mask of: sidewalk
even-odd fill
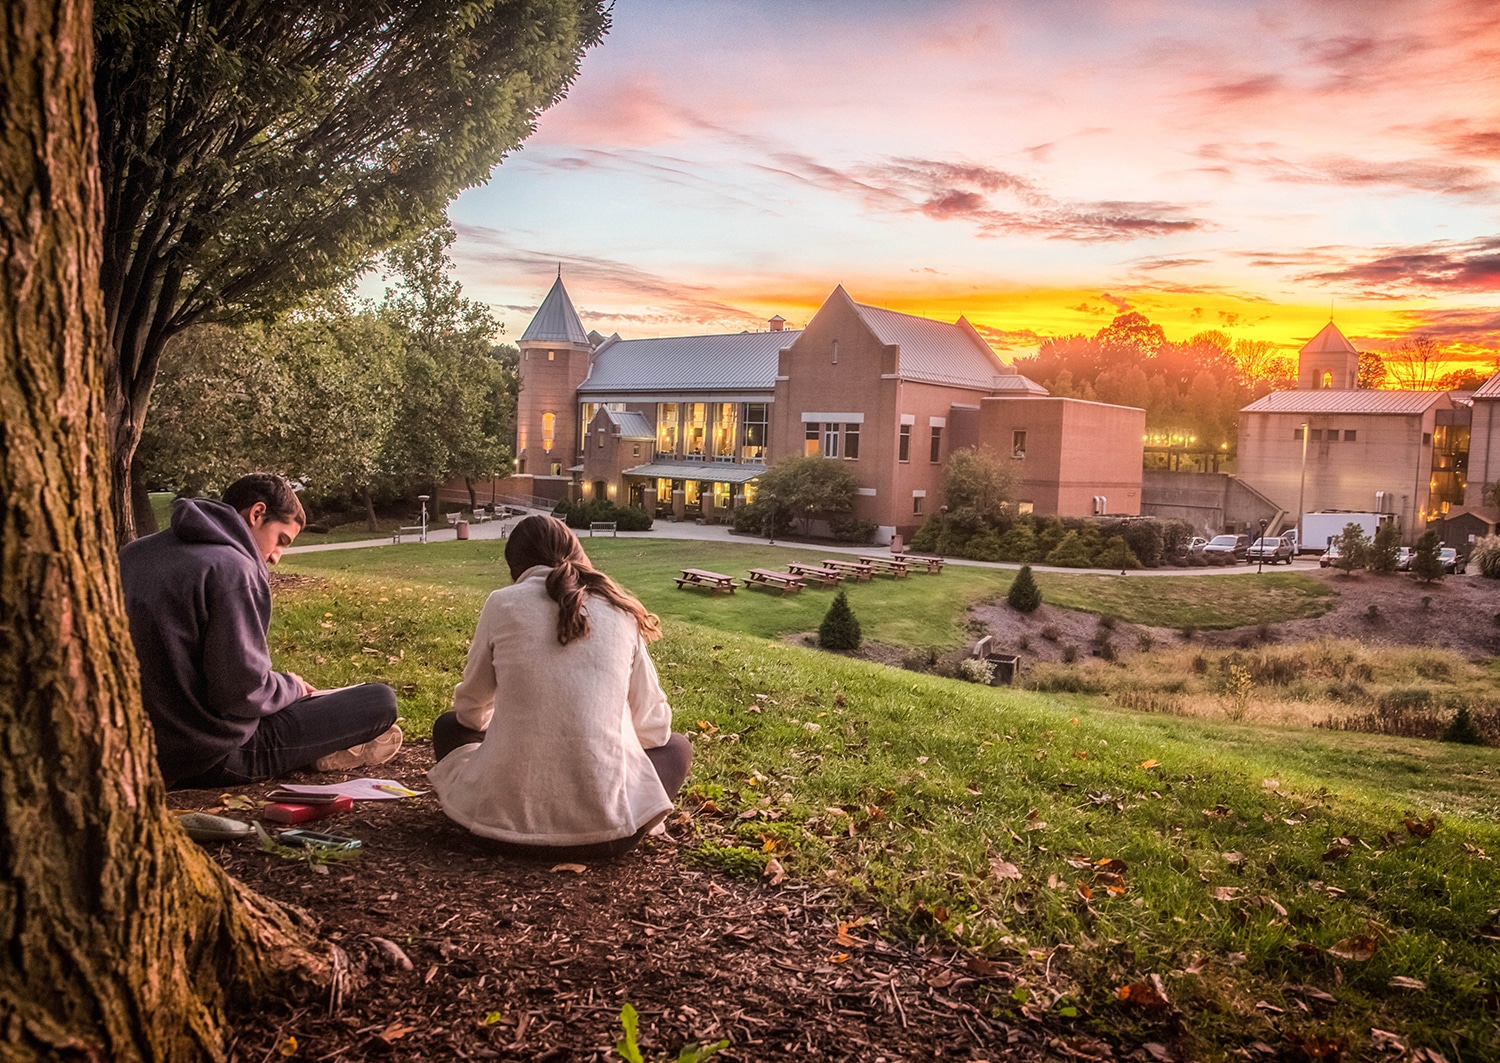
[[[732,535],[728,525],[702,525],[689,521],[676,522],[657,520],[649,532],[618,532],[618,538],[665,539],[726,542],[846,555],[885,554],[887,548],[874,545],[846,545],[777,540],[773,543],[759,537]],[[1123,572],[1116,570],[1068,568],[1032,564],[1033,571],[1062,574],[1141,577],[1196,575],[1219,576],[1255,575],[1256,565],[1238,565],[1223,567],[1146,569]],[[394,545],[390,537],[376,539],[290,547],[284,555]],[[501,539],[517,521],[513,518],[503,521],[489,521],[469,526],[469,540]],[[1021,564],[946,558],[947,564],[964,567],[1018,570]],[[429,527],[428,543],[456,541],[456,529],[445,523]],[[1295,560],[1285,571],[1306,571],[1318,569],[1316,554]],[[586,550],[591,537],[584,531],[580,536]],[[1266,566],[1267,572],[1284,570],[1278,566]],[[413,545],[413,540],[408,535],[402,545]]]

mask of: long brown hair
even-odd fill
[[[661,633],[659,619],[607,575],[593,567],[577,538],[564,522],[548,516],[531,515],[518,522],[507,541],[505,558],[514,579],[530,568],[540,565],[552,568],[546,579],[546,591],[559,606],[557,636],[561,645],[586,636],[590,629],[584,600],[586,595],[598,596],[633,616],[641,636],[649,641],[659,638]]]

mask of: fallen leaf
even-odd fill
[[[1228,807],[1222,804],[1218,804],[1212,809],[1206,809],[1202,810],[1203,816],[1211,818],[1226,818],[1230,813]]]
[[[835,963],[843,963],[848,961],[850,957],[848,953],[839,953],[828,957],[828,962]]]
[[[1363,962],[1368,960],[1378,951],[1379,945],[1378,941],[1372,937],[1360,935],[1343,939],[1327,949],[1329,954],[1342,959],[1358,962]]]
[[[1348,858],[1352,850],[1350,846],[1343,844],[1335,844],[1328,849],[1322,856],[1322,861],[1332,863],[1341,861]]]
[[[951,985],[957,977],[955,973],[948,969],[939,967],[931,969],[923,976],[925,983],[934,988],[945,988]]]
[[[1085,760],[1089,760],[1089,752],[1082,750],[1075,750],[1072,755],[1078,759]]]
[[[1285,1010],[1278,1006],[1272,1004],[1263,1000],[1258,1002],[1253,1006],[1257,1009],[1265,1011],[1274,1014],[1284,1014]]]
[[[1336,1061],[1340,1059],[1347,1048],[1346,1038],[1326,1038],[1316,1034],[1290,1038],[1311,1061]]]
[[[1149,759],[1139,763],[1139,768],[1146,770],[1150,770],[1156,768],[1160,763],[1154,759]]]
[[[706,720],[696,720],[698,729],[705,734],[713,734],[721,730],[718,726]]]
[[[255,800],[244,794],[225,794],[220,795],[220,803],[227,809],[239,811],[254,811],[260,806]]]
[[[401,1039],[410,1033],[415,1031],[417,1027],[408,1025],[404,1026],[397,1021],[376,1035],[379,1039],[389,1044]]]
[[[1240,887],[1229,887],[1218,887],[1214,889],[1213,894],[1214,899],[1220,901],[1232,901],[1237,899],[1240,892]]]
[[[502,1022],[504,1018],[503,1013],[499,1011],[490,1011],[485,1016],[483,1022],[484,1026],[493,1026]]]
[[[1105,872],[1122,875],[1127,871],[1127,865],[1123,860],[1112,857],[1106,857],[1098,860],[1095,866]]]
[[[1160,1043],[1150,1042],[1142,1046],[1152,1058],[1160,1063],[1167,1063],[1173,1058],[1168,1048]]]
[[[1389,981],[1389,986],[1396,988],[1410,989],[1415,990],[1425,990],[1426,983],[1416,979],[1404,976],[1394,976]]]
[[[1437,818],[1433,815],[1424,821],[1420,820],[1405,819],[1404,824],[1409,833],[1414,836],[1424,838],[1431,836],[1438,824]]]
[[[283,1057],[288,1058],[296,1054],[299,1045],[295,1036],[290,1036],[278,1046],[278,1053]]]
[[[1326,1004],[1336,1004],[1337,1000],[1334,996],[1314,986],[1306,985],[1288,985],[1283,987],[1285,991]]]
[[[1229,865],[1238,867],[1243,865],[1246,859],[1243,853],[1235,851],[1222,853],[1221,856]]]
[[[1002,972],[1002,967],[982,956],[970,956],[965,961],[965,965],[970,972],[982,978],[990,977]]]
[[[585,865],[576,863],[562,863],[552,867],[550,870],[555,873],[558,872],[572,872],[578,874],[584,873],[587,869]]]
[[[1005,880],[1019,880],[1023,877],[1017,866],[998,857],[990,859],[990,866],[992,873],[996,879]]]
[[[849,924],[840,920],[835,938],[836,944],[848,948],[861,948],[866,943],[849,934]],[[946,918],[946,912],[943,917]]]
[[[1275,789],[1279,787],[1279,781],[1275,779],[1268,779],[1263,779],[1262,786],[1264,788],[1271,789]]]
[[[770,880],[768,884],[772,886],[778,885],[785,879],[785,872],[783,867],[774,856],[767,861],[763,871],[763,876]]]
[[[1159,976],[1153,974],[1149,980],[1130,984],[1117,988],[1116,995],[1119,1000],[1150,1010],[1155,1010],[1167,1007],[1169,1003],[1164,986]]]
[[[1384,1051],[1391,1051],[1404,1052],[1406,1048],[1404,1040],[1397,1034],[1372,1027],[1370,1031],[1371,1039],[1374,1047]]]

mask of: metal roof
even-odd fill
[[[964,318],[952,324],[853,302],[855,310],[881,344],[899,346],[898,374],[904,380],[953,385],[988,390],[1021,391],[1030,394],[1047,395],[1046,389],[1002,364],[997,355]]]
[[[518,342],[552,343],[574,345],[586,348],[592,346],[565,288],[560,273]]]
[[[1472,393],[1472,398],[1479,399],[1493,399],[1500,398],[1500,373],[1496,373],[1480,387]]]
[[[1358,353],[1357,349],[1350,342],[1331,321],[1321,330],[1301,349],[1300,353]]]
[[[579,395],[674,391],[722,392],[729,391],[774,391],[779,351],[792,343],[801,332],[794,330],[782,331],[607,341],[595,353],[590,374],[578,390]]]
[[[642,413],[627,411],[613,411],[606,408],[602,411],[619,430],[618,434],[622,439],[639,440],[655,440],[655,431]]]
[[[754,480],[765,472],[765,466],[730,463],[698,463],[661,461],[622,470],[624,475],[656,478],[683,479],[732,483],[745,483]]]
[[[1446,397],[1446,392],[1361,389],[1317,389],[1273,392],[1241,409],[1242,413],[1370,414],[1405,415],[1421,414]]]

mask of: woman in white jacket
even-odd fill
[[[494,591],[483,606],[463,676],[454,693],[453,708],[434,723],[433,742],[437,764],[428,774],[446,815],[509,854],[547,858],[612,856],[629,850],[668,814],[692,759],[686,736],[670,732],[671,712],[646,647],[661,634],[657,618],[589,561],[571,530],[556,518],[533,515],[518,523],[504,550],[514,585]]]

